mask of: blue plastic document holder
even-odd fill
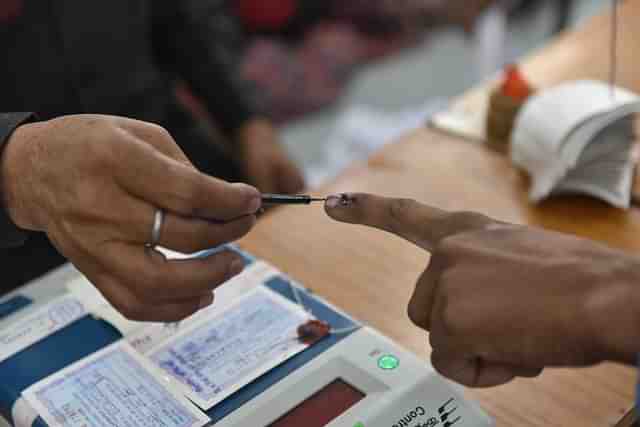
[[[21,392],[36,382],[105,347],[122,338],[121,334],[107,322],[86,316],[0,363],[0,413],[12,424],[12,407],[21,396]],[[258,378],[207,412],[213,421],[217,422],[240,408],[246,403],[267,390],[272,386],[351,334],[347,333],[340,335],[331,335]],[[336,329],[348,328],[354,325],[353,321],[307,291],[301,291],[300,296],[305,306],[313,312],[314,316],[329,323]],[[267,287],[292,301],[296,301],[289,282],[284,276],[278,276],[265,283]],[[33,427],[48,427],[40,417],[34,422]],[[246,253],[242,253],[248,265],[255,259]],[[199,255],[206,256],[217,250],[212,250]]]

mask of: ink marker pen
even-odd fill
[[[294,195],[272,194],[262,194],[262,203],[265,205],[284,205],[291,204],[304,205],[308,205],[314,202],[322,202],[326,201],[326,198],[316,198],[309,195]]]

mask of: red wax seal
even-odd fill
[[[298,339],[303,343],[308,345],[312,345],[316,343],[325,337],[329,335],[331,329],[329,323],[318,320],[311,320],[306,323],[298,327]]]

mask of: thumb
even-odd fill
[[[538,376],[542,373],[542,368],[533,368],[497,363],[488,362],[478,358],[466,358],[446,352],[434,350],[431,355],[432,366],[441,375],[451,380],[468,387],[479,388],[483,388],[492,387],[505,384],[518,377],[525,378],[533,378]]]

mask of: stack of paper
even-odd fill
[[[86,310],[110,323],[122,333],[129,346],[144,356],[147,361],[163,371],[172,381],[173,387],[202,409],[206,411],[260,376],[309,347],[298,340],[297,330],[299,326],[314,318],[306,309],[264,286],[269,279],[283,275],[276,268],[262,261],[255,261],[241,273],[217,289],[215,293],[215,304],[195,314],[181,322],[179,328],[167,328],[165,324],[133,322],[126,319],[83,277],[70,282],[67,286],[74,298],[92,302],[86,304]],[[172,258],[182,258],[175,253],[164,252]]]
[[[621,208],[628,208],[630,204],[633,169],[631,151],[634,140],[634,114],[640,111],[640,98],[635,94],[620,88],[613,90],[606,84],[594,81],[577,81],[542,91],[527,102],[517,119],[512,136],[511,156],[514,163],[528,172],[532,176],[531,201],[538,202],[552,194],[573,193],[587,194]]]

